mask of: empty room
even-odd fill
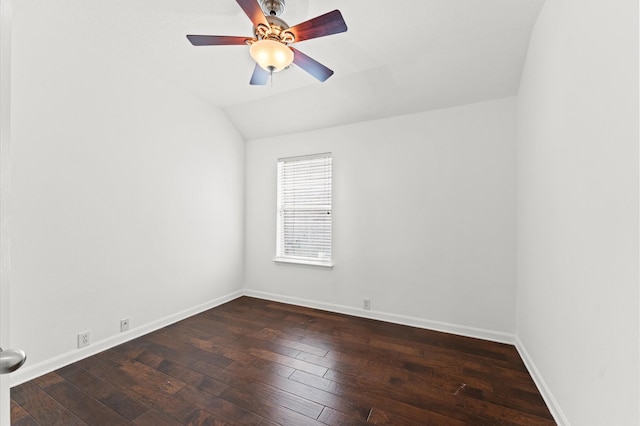
[[[0,425],[485,425],[640,426],[640,108],[639,8],[637,0],[408,0],[397,2],[374,0],[114,0],[1,0],[0,17]]]

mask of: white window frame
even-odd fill
[[[288,263],[333,268],[332,253],[332,172],[332,153],[317,154],[293,157],[281,158],[277,160],[277,213],[276,236],[276,254],[274,261],[280,263]],[[288,249],[287,236],[291,237],[299,234],[295,227],[295,221],[285,220],[287,211],[291,213],[295,211],[311,213],[299,219],[305,224],[296,224],[308,230],[310,226],[313,233],[314,221],[314,216],[320,219],[316,225],[318,232],[315,236],[311,236],[299,249],[298,254],[294,248]],[[324,168],[321,173],[315,173],[311,176],[308,175],[309,170],[299,169],[303,164],[315,167]],[[316,192],[309,195],[309,191],[315,190],[308,186],[307,178],[317,181],[320,179],[321,185]],[[310,254],[310,247],[320,247],[318,254]],[[303,173],[296,175],[295,166]],[[322,219],[324,214],[328,216],[328,220]]]

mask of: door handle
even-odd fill
[[[0,347],[0,374],[5,374],[10,373],[18,369],[25,363],[26,359],[26,354],[23,350],[19,349],[11,349],[3,350]]]

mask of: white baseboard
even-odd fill
[[[11,386],[16,386],[43,375],[93,355],[162,328],[240,297],[245,293],[241,290],[229,294],[160,319],[147,324],[93,343],[85,348],[74,350],[51,359],[32,365],[28,365],[10,375]]]
[[[317,309],[371,319],[437,331],[502,343],[514,344],[516,337],[512,334],[453,324],[414,317],[395,314],[372,310],[367,310],[341,305],[333,304],[298,298],[245,289],[244,294],[247,296]]]
[[[519,337],[516,334],[515,346],[526,367],[534,381],[539,391],[556,422],[560,426],[570,426],[570,424],[559,405],[536,366]]]

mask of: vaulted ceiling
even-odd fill
[[[222,109],[246,140],[345,124],[510,96],[517,92],[531,32],[543,0],[406,0],[393,2],[380,0],[286,0],[286,9],[281,18],[293,25],[335,9],[340,9],[348,26],[348,32],[295,44],[297,48],[336,72],[323,84],[295,66],[274,75],[272,84],[262,87],[248,85],[254,66],[246,46],[216,46],[194,47],[185,39],[185,34],[203,34],[253,36],[252,24],[234,0],[58,0],[38,3],[61,28],[77,35],[94,48],[106,51],[129,63],[197,95]]]

